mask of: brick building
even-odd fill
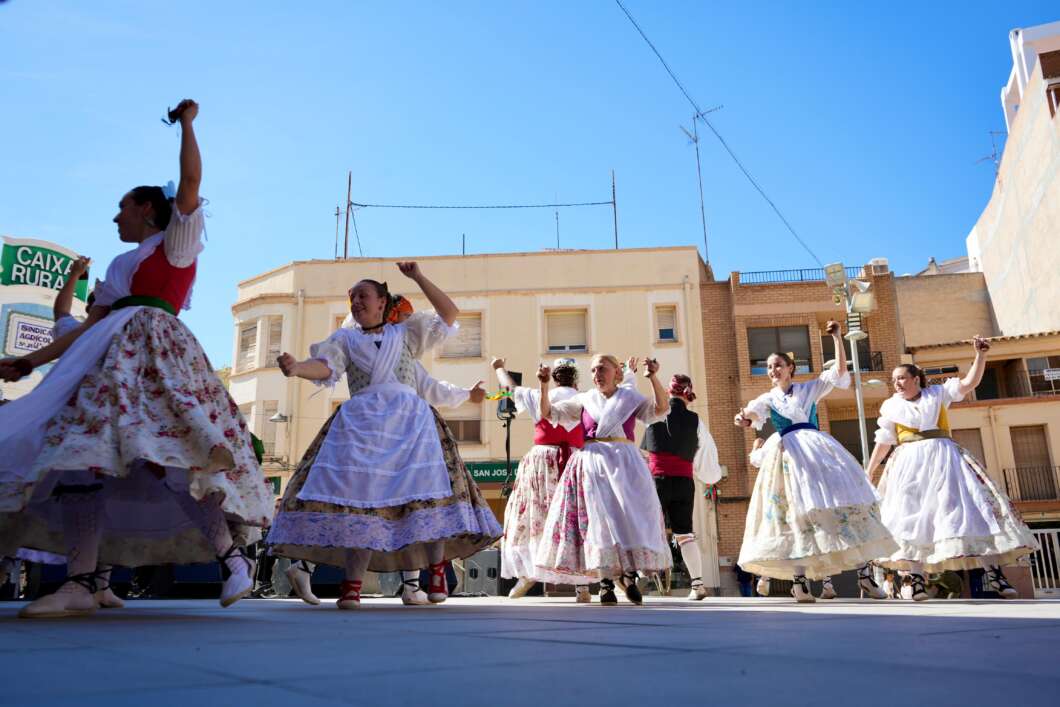
[[[776,349],[795,353],[798,374],[795,380],[809,380],[823,372],[825,363],[834,359],[831,338],[823,333],[828,319],[843,319],[844,312],[825,283],[823,269],[733,273],[725,280],[700,285],[708,414],[721,461],[728,473],[720,488],[718,508],[719,540],[718,550],[723,570],[723,588],[733,580],[731,571],[739,552],[749,499],[756,475],[746,460],[756,432],[731,425],[732,417],[746,402],[769,389],[764,360]],[[883,260],[861,268],[848,268],[848,275],[870,283],[876,300],[876,309],[862,318],[862,328],[869,336],[859,343],[859,363],[865,383],[863,391],[870,444],[880,403],[888,396],[889,371],[903,360],[904,346],[899,317],[899,296],[895,278]],[[820,426],[838,439],[856,458],[862,458],[855,397],[852,390],[835,390],[818,408]],[[768,426],[760,435],[771,433]]]

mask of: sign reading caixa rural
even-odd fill
[[[73,261],[77,258],[77,254],[53,243],[29,239],[18,239],[4,236],[2,251],[0,258],[0,285],[22,286],[32,286],[55,290],[61,289],[67,280]],[[88,289],[87,278],[78,282],[75,291],[75,296],[83,301],[87,299]]]

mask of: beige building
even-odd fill
[[[460,308],[460,333],[421,361],[435,377],[468,387],[483,379],[491,391],[498,387],[489,364],[491,356],[506,357],[509,370],[522,372],[525,384],[534,384],[537,365],[560,356],[574,356],[582,374],[581,389],[589,387],[588,363],[593,353],[657,357],[665,377],[676,372],[688,373],[704,391],[704,348],[699,290],[709,273],[693,247],[595,251],[560,251],[418,258],[423,272],[448,293]],[[348,313],[347,289],[362,277],[388,282],[392,292],[408,295],[418,310],[428,306],[414,283],[400,275],[392,259],[360,259],[293,262],[240,283],[233,313],[235,321],[233,362],[229,388],[268,450],[267,474],[281,487],[323,423],[348,395],[344,382],[332,389],[318,389],[307,381],[283,378],[274,361],[282,351],[306,358],[310,344],[326,339]],[[505,430],[496,417],[496,403],[442,410],[498,519],[504,515],[500,487],[505,474]],[[712,503],[702,500],[695,516],[706,568],[718,567]],[[522,416],[512,424],[513,466],[532,443],[532,424]],[[707,394],[691,406],[706,419]],[[647,382],[640,378],[637,386],[647,394]]]
[[[1001,97],[1008,133],[991,199],[966,239],[971,269],[984,273],[1001,334],[1016,335],[1060,329],[1060,248],[1056,247],[1060,231],[1060,21],[1009,33],[1014,66]]]

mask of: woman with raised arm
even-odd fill
[[[1010,501],[991,479],[980,461],[952,440],[947,408],[973,391],[983,378],[989,342],[978,336],[973,339],[974,361],[964,378],[951,377],[941,385],[928,385],[922,370],[910,363],[895,368],[891,377],[896,393],[881,405],[875,447],[866,469],[870,479],[893,446],[897,445],[878,484],[883,522],[894,536],[899,548],[879,561],[882,566],[903,571],[902,597],[919,601],[928,599],[925,573],[985,568],[989,588],[1007,600],[1019,596],[1000,569],[1037,550],[1037,542]]]
[[[777,431],[762,447],[758,475],[749,505],[738,563],[744,570],[767,578],[793,579],[792,595],[799,603],[815,602],[807,579],[822,579],[848,569],[857,569],[860,589],[875,600],[885,598],[873,578],[869,562],[897,546],[880,520],[878,499],[856,459],[832,437],[818,428],[817,403],[836,387],[849,387],[850,377],[839,323],[830,320],[825,329],[834,339],[838,362],[812,382],[792,382],[796,364],[789,353],[772,353],[767,360],[767,371],[774,387],[755,399],[735,416],[735,425],[761,429],[769,419]]]
[[[439,603],[446,599],[445,560],[450,557],[465,557],[499,537],[500,527],[479,494],[453,481],[437,423],[428,403],[417,394],[417,359],[452,333],[458,310],[454,302],[422,273],[416,262],[400,262],[397,267],[420,287],[437,313],[415,313],[401,323],[387,322],[393,301],[386,284],[367,279],[359,281],[351,290],[351,313],[356,325],[336,330],[326,341],[310,346],[310,358],[299,362],[286,352],[278,359],[282,373],[333,386],[345,372],[351,396],[328,421],[302,458],[289,484],[268,538],[276,555],[346,568],[338,604],[339,609],[358,609],[363,575],[368,570],[385,572],[430,567],[429,601]]]
[[[436,408],[441,407],[456,408],[468,402],[479,404],[486,398],[482,380],[468,389],[432,378],[419,361],[415,361],[415,390],[430,406],[446,463],[454,496],[462,503],[469,503],[476,514],[492,520],[486,532],[479,535],[476,542],[469,542],[466,536],[447,549],[446,560],[461,559],[472,555],[490,545],[500,533],[500,528],[472,476],[460,456],[458,444],[449,427]],[[401,600],[404,605],[422,605],[444,601],[447,592],[437,591],[432,603],[428,594],[420,589],[420,572],[425,566],[402,570]],[[315,565],[305,560],[298,560],[286,572],[295,593],[306,603],[318,605],[321,601],[313,594],[310,581]],[[393,295],[387,322],[393,324],[403,323],[412,316],[414,310],[410,301],[402,295]],[[322,442],[330,425],[326,422],[313,445]],[[342,324],[343,328],[357,327],[356,321],[351,314]]]
[[[514,599],[523,597],[537,582],[533,557],[542,538],[551,500],[567,462],[573,451],[583,446],[584,433],[579,420],[568,420],[562,424],[554,424],[540,416],[539,389],[518,386],[506,369],[504,358],[494,358],[491,363],[499,383],[510,391],[518,413],[527,413],[534,423],[534,444],[520,461],[512,493],[508,500],[504,521],[504,535],[501,546],[501,575],[506,578],[518,578],[508,597]],[[550,401],[555,404],[577,396],[578,370],[573,358],[560,358],[555,361],[551,370],[551,376],[556,385],[549,392]],[[588,584],[577,586],[576,600],[582,603],[590,601]]]
[[[651,358],[646,361],[645,374],[652,386],[652,400],[645,398],[631,385],[623,385],[622,365],[614,356],[597,354],[590,363],[595,389],[553,403],[549,388],[552,370],[543,365],[538,369],[540,418],[556,424],[580,423],[584,436],[584,447],[573,452],[551,502],[542,538],[535,555],[535,575],[542,581],[580,585],[600,580],[600,604],[616,604],[615,580],[633,604],[643,603],[636,581],[638,572],[649,574],[666,570],[673,565],[662,511],[649,468],[633,441],[637,420],[647,425],[662,419],[668,410],[668,394],[657,378],[659,364]]]
[[[97,563],[131,566],[165,563],[208,562],[216,556],[230,572],[222,589],[221,604],[226,607],[251,592],[253,567],[231,534],[228,523],[264,527],[272,514],[271,492],[266,486],[244,421],[196,340],[177,315],[189,306],[203,229],[202,201],[199,194],[203,168],[193,126],[199,105],[186,99],[174,110],[181,125],[180,181],[174,196],[159,186],[138,186],[122,196],[115,220],[120,240],[137,246],[111,261],[86,321],[39,351],[22,358],[0,362],[0,378],[13,381],[61,355],[61,359],[33,392],[0,410],[0,545],[0,552],[17,545],[67,554],[69,575],[59,590],[24,607],[21,617],[53,617],[89,614],[96,609]]]

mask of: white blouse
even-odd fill
[[[201,238],[204,228],[204,219],[201,199],[199,205],[191,214],[183,215],[175,206],[166,230],[151,236],[140,243],[137,247],[114,258],[109,265],[103,281],[97,280],[94,289],[96,305],[109,307],[119,300],[131,294],[131,282],[140,264],[152,254],[160,244],[164,244],[167,259],[172,266],[180,268],[192,265],[203,249]],[[182,308],[190,309],[192,292],[190,288]]]
[[[896,426],[900,424],[905,427],[925,431],[936,429],[941,409],[948,408],[951,403],[962,401],[965,395],[960,392],[961,382],[959,378],[953,377],[948,379],[941,385],[931,385],[923,389],[919,398],[915,400],[907,400],[896,393],[881,405],[880,414],[877,420],[878,428],[875,434],[875,442],[882,444],[894,445],[898,443]]]
[[[792,383],[791,393],[787,394],[778,387],[774,387],[769,391],[758,396],[747,405],[746,410],[753,415],[752,422],[755,429],[760,431],[769,419],[771,409],[796,424],[808,422],[811,410],[818,401],[827,395],[835,388],[849,388],[851,378],[848,370],[838,371],[836,365],[820,373],[818,380]]]

